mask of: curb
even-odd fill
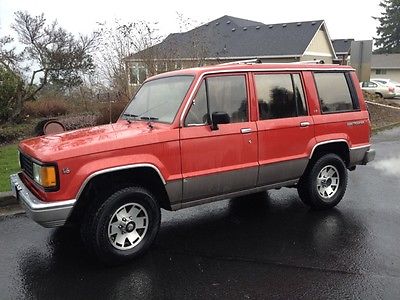
[[[11,192],[0,192],[0,208],[5,207],[10,205],[14,205],[18,204],[18,203],[17,199],[13,196]]]
[[[377,133],[384,130],[388,130],[398,126],[400,126],[400,122],[397,122],[390,124],[376,128],[372,129],[373,134],[374,133]]]

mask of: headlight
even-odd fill
[[[57,185],[56,169],[55,166],[42,166],[35,163],[33,163],[33,176],[35,181],[42,186],[47,188],[48,187],[56,187]]]

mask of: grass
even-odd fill
[[[0,147],[0,192],[10,191],[9,175],[13,174],[19,170],[19,166],[17,152],[17,145],[15,144],[13,145],[8,145]]]

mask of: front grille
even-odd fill
[[[33,161],[27,156],[22,153],[20,153],[20,162],[21,168],[25,174],[29,176],[29,177],[33,179]]]

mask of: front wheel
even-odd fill
[[[298,192],[301,199],[306,205],[319,210],[332,208],[340,202],[344,195],[347,187],[348,175],[346,167],[342,159],[338,155],[330,153],[332,154],[325,154],[313,162],[310,162],[311,164],[301,178],[298,184]]]
[[[87,222],[84,222],[83,226],[90,226],[82,231],[82,237],[84,241],[100,260],[109,265],[116,265],[136,257],[145,252],[154,240],[159,230],[161,215],[159,206],[154,196],[148,191],[140,187],[128,187],[116,192],[109,197],[100,205],[91,212],[87,217]]]

